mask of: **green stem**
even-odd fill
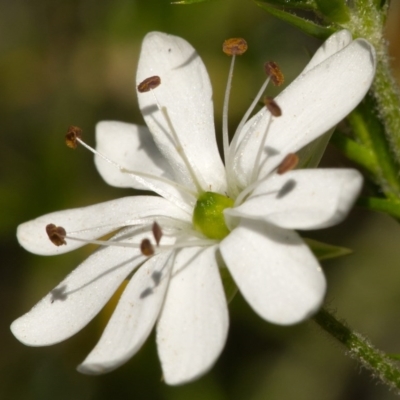
[[[374,377],[378,378],[385,384],[395,389],[400,389],[400,370],[392,360],[382,352],[371,345],[368,340],[363,337],[359,334],[351,330],[348,326],[341,322],[332,314],[325,309],[321,309],[314,318],[315,322],[323,329],[343,344],[348,350],[347,354],[371,371]]]
[[[357,0],[351,14],[351,21],[342,25],[351,31],[355,37],[362,37],[367,39],[375,48],[377,55],[377,65],[375,79],[371,89],[379,111],[379,115],[384,127],[387,140],[396,159],[400,165],[400,91],[398,85],[392,75],[390,65],[390,59],[388,53],[387,42],[382,35],[387,13],[388,5],[386,4],[382,7],[377,7],[376,0]]]

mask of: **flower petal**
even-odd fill
[[[309,249],[295,232],[257,221],[244,220],[220,243],[220,249],[224,260],[241,293],[255,311],[263,318],[271,322],[284,325],[293,324],[306,319],[318,309],[323,299],[326,286],[325,278],[317,261]]]
[[[83,242],[66,239],[67,245],[56,247],[49,239],[46,232],[46,225],[55,224],[64,228],[68,234],[82,239],[93,240],[122,227],[146,222],[150,224],[155,220],[160,221],[163,217],[175,219],[190,223],[191,216],[161,197],[151,196],[135,196],[122,198],[86,207],[54,212],[24,223],[18,226],[17,237],[20,244],[27,250],[33,253],[43,255],[50,255],[61,254],[83,246]]]
[[[99,374],[108,372],[115,369],[124,363],[138,351],[150,333],[157,319],[163,303],[170,276],[171,266],[171,251],[165,251],[149,259],[133,276],[125,289],[113,314],[100,340],[92,351],[78,368],[79,372],[90,374]]]
[[[96,154],[95,159],[96,167],[103,178],[108,184],[119,187],[132,187],[136,189],[152,190],[164,197],[168,198],[183,209],[189,209],[188,205],[194,205],[196,200],[194,196],[176,185],[173,171],[167,161],[158,149],[147,127],[137,126],[137,125],[111,121],[101,121],[96,128],[96,150],[125,169],[123,171]],[[131,173],[137,171],[140,175],[135,176]],[[142,184],[143,180],[147,181],[147,185]]]
[[[260,138],[267,132],[265,146],[258,165],[260,169],[259,176],[264,176],[277,166],[288,153],[294,153],[330,129],[348,114],[362,99],[371,85],[375,72],[375,50],[366,40],[358,39],[312,68],[308,69],[297,78],[275,99],[282,111],[282,116],[269,118],[269,112],[264,108],[246,123],[241,134],[242,138],[246,137],[246,132],[251,132],[251,138],[243,146],[239,146],[234,168],[238,176],[238,187],[245,187],[250,183],[254,166],[254,158],[262,141]]]
[[[362,176],[357,170],[347,169],[311,169],[309,170],[297,170],[288,172],[282,175],[275,174],[259,184],[252,194],[240,206],[224,211],[228,215],[265,221],[284,228],[305,230],[325,228],[341,222],[345,218],[356,199],[362,187]]]
[[[227,306],[216,259],[216,245],[208,248],[186,248],[178,253],[175,261],[174,268],[164,305],[157,327],[157,345],[165,382],[172,385],[184,383],[195,379],[209,370],[215,362],[223,348],[226,340],[228,327],[228,317]]]
[[[90,322],[106,303],[121,283],[145,258],[137,248],[103,247],[94,253],[81,264],[56,287],[27,313],[13,322],[11,328],[14,335],[24,344],[32,346],[42,346],[54,344],[64,340],[75,334]],[[124,238],[124,242],[134,241],[133,236],[129,239]],[[123,233],[119,233],[117,237],[121,237]]]
[[[218,192],[226,191],[225,171],[217,148],[213,118],[212,91],[208,75],[202,60],[191,45],[182,38],[157,32],[151,32],[145,38],[142,45],[137,74],[137,84],[154,75],[161,77],[161,84],[155,89],[145,93],[138,93],[139,104],[146,122],[157,145],[174,170],[180,182],[195,189],[193,174],[203,189]],[[173,136],[172,127],[178,139],[178,143]],[[189,162],[192,172],[187,168]],[[168,116],[161,112],[161,107]]]
[[[333,34],[320,46],[306,66],[302,72],[303,73],[307,72],[328,58],[344,48],[349,45],[352,41],[352,35],[350,31],[344,29]]]
[[[145,172],[157,176],[161,176],[173,180],[173,173],[168,163],[157,148],[147,127],[115,121],[102,121],[97,124],[96,129],[96,150],[103,154],[126,169],[136,171]],[[128,175],[123,173],[119,170],[105,161],[100,157],[96,155],[95,160],[96,167],[103,178],[109,185],[120,187],[132,187],[138,189],[148,189],[134,180]]]

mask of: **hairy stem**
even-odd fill
[[[358,333],[354,332],[344,323],[340,321],[331,313],[325,309],[321,309],[314,318],[315,322],[324,330],[334,337],[346,347],[348,355],[359,362],[359,363],[372,372],[373,376],[386,385],[394,389],[400,394],[400,371],[397,365],[384,353],[377,349],[365,338]]]

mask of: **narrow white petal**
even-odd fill
[[[138,84],[147,78],[156,75],[161,78],[161,84],[155,89],[146,93],[138,93],[139,104],[146,122],[159,149],[169,162],[181,182],[193,188],[192,175],[182,157],[181,152],[185,154],[198,180],[205,190],[220,192],[226,191],[225,171],[217,148],[213,118],[212,91],[208,75],[202,60],[191,45],[181,38],[157,32],[152,32],[145,37],[142,45],[137,74],[137,80]],[[165,108],[180,143],[176,143],[171,132],[171,127],[160,111],[158,105]]]
[[[108,372],[115,369],[124,363],[138,351],[150,333],[157,319],[163,303],[170,276],[171,266],[171,251],[166,251],[152,257],[143,265],[138,270],[133,276],[125,289],[113,314],[100,340],[92,351],[78,368],[79,372],[90,374],[99,374]]]
[[[12,323],[11,329],[16,338],[28,346],[46,346],[65,340],[79,331],[98,313],[129,273],[133,271],[145,258],[138,249],[128,248],[106,247],[98,250],[88,258],[79,266],[75,270],[27,313]],[[124,238],[125,242],[130,240]]]
[[[199,377],[210,369],[223,349],[226,339],[228,327],[228,317],[227,306],[216,259],[216,246],[206,248],[187,248],[178,253],[163,309],[157,327],[157,345],[165,382],[172,385],[185,383]]]
[[[241,293],[255,311],[263,318],[271,322],[284,325],[297,323],[307,318],[315,312],[320,306],[324,296],[326,285],[324,276],[317,261],[309,249],[294,231],[287,230],[257,221],[242,220],[239,226],[232,231],[220,244],[220,249],[224,260]]]
[[[115,121],[102,121],[96,125],[96,150],[126,169],[137,171],[164,177],[173,180],[173,174],[168,163],[159,151],[147,127]],[[95,160],[96,167],[103,178],[108,184],[119,187],[132,187],[138,189],[148,189],[137,183],[127,174],[125,174],[113,166],[106,162],[100,157],[96,155]]]
[[[61,254],[82,247],[84,243],[67,239],[67,244],[57,247],[49,239],[46,232],[46,225],[53,224],[63,227],[69,235],[88,240],[93,240],[122,227],[142,223],[146,221],[150,224],[154,220],[159,220],[163,217],[176,219],[191,223],[191,216],[161,197],[151,196],[137,196],[122,198],[86,207],[55,212],[45,215],[19,225],[17,231],[17,237],[20,244],[27,250],[33,253],[43,255],[50,255]]]
[[[305,230],[325,228],[341,222],[347,215],[354,203],[362,187],[362,176],[357,170],[347,169],[307,169],[305,170],[294,170],[281,175],[276,174],[260,184],[243,204],[235,208],[226,209],[225,213],[228,215],[265,221],[284,228]]]
[[[240,136],[245,137],[247,131],[251,130],[253,139],[249,140],[246,145],[239,148],[240,152],[236,157],[238,161],[234,168],[238,175],[238,185],[244,187],[248,185],[254,166],[254,156],[258,151],[259,138],[267,131],[267,137],[264,151],[260,161],[261,176],[267,173],[277,166],[286,155],[297,151],[330,129],[343,119],[348,113],[358,105],[370,87],[375,73],[375,52],[372,46],[366,41],[362,39],[357,39],[313,68],[303,73],[294,81],[275,99],[282,111],[282,117],[272,118],[270,125],[267,116],[269,112],[263,109],[247,122]]]

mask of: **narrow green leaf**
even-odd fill
[[[349,8],[344,0],[316,0],[317,5],[320,12],[329,20],[334,22],[341,23],[347,22],[350,18]]]
[[[261,2],[271,4],[269,5],[284,7],[282,8],[289,7],[295,9],[310,10],[314,10],[317,8],[315,2],[315,0],[258,0]]]
[[[335,258],[347,255],[353,252],[352,250],[347,248],[337,246],[321,242],[313,239],[307,238],[302,238],[310,248],[319,261],[323,260]]]
[[[256,0],[256,4],[268,12],[272,15],[284,21],[289,23],[294,26],[306,33],[317,38],[324,40],[334,33],[337,29],[332,26],[325,26],[319,25],[311,21],[298,16],[291,13],[274,7],[268,4]]]

